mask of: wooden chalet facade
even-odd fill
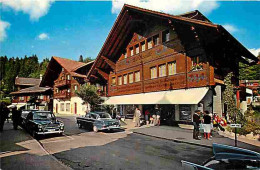
[[[105,87],[105,96],[109,98],[104,104],[112,104],[120,106],[120,110],[121,114],[125,114],[127,106],[137,105],[143,110],[157,106],[161,109],[162,115],[162,119],[182,120],[187,121],[191,120],[192,114],[196,109],[205,110],[220,114],[223,112],[223,103],[221,97],[223,90],[223,81],[225,76],[232,71],[235,75],[233,82],[238,86],[239,62],[248,63],[244,58],[251,59],[255,63],[259,60],[244,47],[228,32],[220,25],[214,24],[198,11],[195,11],[181,15],[176,16],[149,10],[129,5],[124,5],[97,58],[87,76],[89,81],[94,84],[98,83]]]
[[[9,94],[13,95],[12,96],[12,105],[16,105],[18,108],[23,107],[25,107],[25,109],[31,109],[48,110],[52,109],[52,105],[51,100],[52,96],[52,92],[51,88],[47,87],[39,87],[41,81],[41,77],[40,79],[32,78],[16,77],[15,81],[15,85],[18,90]],[[36,97],[35,104],[30,103],[32,97]]]
[[[44,76],[43,77],[43,81],[41,82],[41,86],[47,86],[53,88],[53,112],[57,114],[73,114],[84,115],[89,107],[87,105],[83,105],[82,99],[77,96],[74,92],[80,89],[80,85],[84,84],[86,81],[86,75],[93,63],[93,62],[86,63],[80,62],[58,57],[52,57]]]

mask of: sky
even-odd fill
[[[87,57],[96,58],[124,3],[138,6],[175,15],[198,9],[214,23],[223,25],[227,30],[256,56],[260,50],[260,26],[259,22],[260,14],[260,1],[242,1],[190,0],[127,0],[105,1],[66,1],[44,0],[0,0],[0,56],[15,57],[20,57],[29,56],[35,54],[39,57],[40,61],[45,58],[50,58],[53,56],[57,56],[75,60],[78,60],[80,55]]]

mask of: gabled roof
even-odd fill
[[[102,56],[105,56],[110,59],[115,61],[115,58],[109,58],[108,51],[112,49],[112,45],[117,46],[116,49],[121,48],[117,45],[119,44],[118,37],[121,41],[125,41],[118,35],[121,30],[125,27],[124,23],[131,19],[131,15],[134,14],[150,16],[164,20],[168,21],[170,23],[179,24],[183,24],[198,28],[201,32],[205,31],[205,37],[207,37],[207,34],[212,34],[212,36],[216,35],[221,38],[228,42],[230,42],[229,45],[232,45],[240,55],[250,59],[255,62],[260,61],[229,33],[225,28],[220,25],[213,23],[197,10],[187,13],[179,15],[172,15],[165,13],[146,9],[126,4],[125,4],[122,9],[109,33],[109,34],[98,55],[87,76],[89,80],[91,75],[95,70],[95,68],[100,66],[102,62]],[[212,30],[210,32],[206,30]],[[110,54],[114,53],[112,51]]]
[[[39,85],[41,81],[40,79],[32,78],[18,77],[16,77],[15,81],[15,85],[21,85],[32,86]]]
[[[51,88],[49,87],[44,87],[34,86],[32,87],[31,87],[23,89],[20,90],[15,92],[13,92],[9,93],[13,95],[17,94],[21,94],[34,93],[43,93],[49,90],[51,90]]]
[[[84,70],[88,71],[94,62],[95,61],[93,61],[86,63],[76,61],[68,59],[55,56],[53,56],[50,61],[48,65],[42,81],[40,85],[41,86],[52,86],[55,80],[57,79],[59,74],[61,70],[61,68],[64,68],[71,76],[75,77],[86,78],[86,71],[83,75],[82,70]]]

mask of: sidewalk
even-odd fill
[[[183,129],[178,127],[164,126],[154,126],[150,127],[147,127],[135,129],[132,129],[133,133],[134,133],[160,138],[177,142],[193,144],[193,145],[197,145],[205,147],[212,147],[212,143],[216,143],[234,146],[234,140],[220,135],[219,136],[218,132],[213,132],[213,136],[212,140],[207,140],[203,138],[200,140],[194,140],[192,135],[193,131],[188,129]],[[239,147],[255,151],[260,152],[260,146],[258,141],[253,145],[238,141],[238,147]]]
[[[18,130],[13,130],[12,121],[8,122],[10,123],[5,122],[4,131],[0,133],[1,144],[0,147],[0,158],[1,160],[0,169],[23,169],[30,170],[39,169],[37,170],[46,169],[71,169],[64,165],[59,162],[56,158],[51,155],[46,151],[44,149],[37,140],[33,139],[29,134],[19,127],[18,126]]]

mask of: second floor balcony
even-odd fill
[[[65,79],[63,80],[58,80],[54,81],[54,86],[56,87],[60,87],[64,86],[69,85],[71,84],[71,80],[67,80]]]
[[[54,93],[54,99],[67,99],[71,97],[71,92],[62,92],[58,93]]]

